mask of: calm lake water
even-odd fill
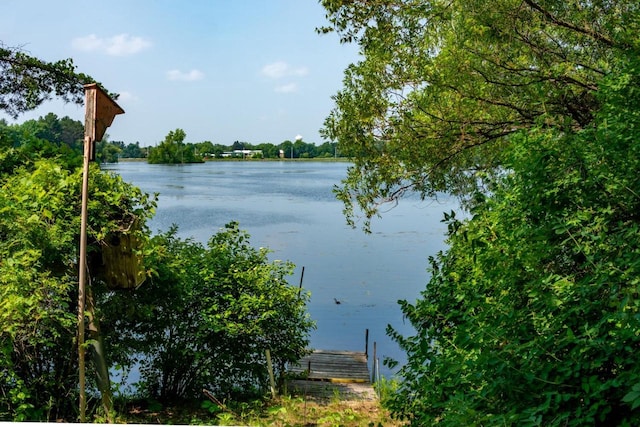
[[[152,231],[166,231],[173,223],[179,226],[179,236],[192,238],[203,243],[228,222],[235,220],[250,234],[253,246],[270,248],[273,252],[269,258],[289,260],[296,264],[296,271],[288,282],[297,287],[304,267],[303,287],[312,293],[308,309],[318,328],[311,333],[311,346],[315,348],[364,351],[365,330],[369,328],[369,354],[375,341],[383,375],[388,376],[394,373],[382,365],[383,358],[388,356],[403,363],[406,358],[395,342],[386,337],[385,328],[389,324],[404,334],[412,333],[412,327],[405,322],[397,302],[400,298],[414,302],[428,281],[427,258],[445,247],[443,242],[446,226],[440,222],[443,212],[458,208],[455,199],[441,198],[437,201],[405,200],[373,221],[371,235],[347,226],[342,211],[342,204],[334,198],[332,190],[346,175],[348,164],[337,162],[212,162],[188,165],[150,165],[145,162],[126,162],[104,166],[148,193],[159,193],[157,214],[150,224]]]

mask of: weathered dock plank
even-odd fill
[[[298,375],[308,380],[325,381],[339,383],[370,383],[370,377],[366,355],[360,352],[329,350],[315,350],[314,352],[303,358],[297,363],[289,367],[289,372],[295,375]]]
[[[338,397],[343,400],[375,400],[378,398],[371,383],[339,383],[320,381],[296,380],[292,380],[288,382],[288,388],[290,391],[306,397],[310,397],[327,400]]]

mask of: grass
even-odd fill
[[[162,407],[156,402],[142,402],[129,406],[117,422],[136,423],[186,424],[253,426],[300,427],[328,426],[361,427],[359,426],[388,427],[402,426],[400,422],[391,419],[388,413],[377,400],[343,400],[336,394],[328,398],[315,398],[307,396],[283,396],[275,399],[257,400],[250,402],[213,402],[205,398],[202,402],[168,407]]]

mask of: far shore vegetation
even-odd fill
[[[254,144],[242,141],[234,141],[231,145],[215,144],[210,141],[195,142],[185,142],[186,134],[183,130],[178,128],[169,132],[163,141],[155,146],[141,147],[138,142],[125,144],[121,141],[103,141],[100,146],[101,152],[100,159],[104,162],[112,163],[127,159],[143,159],[152,164],[173,164],[200,163],[210,160],[269,160],[336,159],[345,159],[338,151],[337,144],[326,142],[320,145],[306,142],[300,139],[294,141],[286,140],[278,144],[268,143]]]

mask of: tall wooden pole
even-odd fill
[[[81,215],[80,245],[78,267],[78,357],[79,379],[79,402],[80,422],[85,422],[86,416],[85,345],[85,313],[87,298],[87,271],[88,267],[86,262],[87,244],[88,200],[89,165],[94,155],[94,143],[102,139],[106,130],[112,123],[115,115],[123,114],[124,110],[114,101],[95,83],[84,85],[85,91],[85,128],[83,170]],[[104,358],[102,345],[96,353],[99,359],[98,376],[98,381],[107,415],[109,417],[111,399],[109,386],[108,371]],[[96,320],[89,324],[91,332],[99,336]],[[95,319],[95,311],[92,303],[90,307],[92,317]]]
[[[79,268],[78,307],[78,334],[79,380],[79,402],[80,422],[85,422],[86,414],[85,359],[85,305],[86,301],[85,296],[87,266],[86,261],[87,242],[88,198],[89,165],[92,147],[93,142],[90,137],[85,137],[84,142],[84,152],[81,213],[80,248],[78,267]]]

